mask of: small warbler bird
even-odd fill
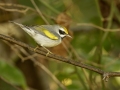
[[[65,27],[58,25],[44,25],[30,26],[23,25],[13,21],[9,21],[19,26],[27,33],[35,40],[37,44],[41,46],[46,50],[47,50],[48,54],[47,52],[46,56],[50,53],[52,53],[45,47],[52,47],[56,46],[61,43],[63,38],[67,36],[70,37],[71,37],[68,33],[67,29]],[[35,51],[38,47],[38,46],[34,49]]]

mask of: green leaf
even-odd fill
[[[98,1],[96,0],[72,0],[74,4],[76,7],[74,10],[74,13],[72,12],[74,16],[74,18],[75,18],[77,22],[82,23],[92,23],[99,26],[103,26],[102,25],[101,17],[102,19],[100,11],[98,4]]]
[[[9,82],[16,85],[20,86],[24,88],[26,88],[26,84],[25,79],[23,75],[20,70],[19,70],[15,67],[11,65],[10,65],[6,62],[2,60],[0,60],[0,76]]]

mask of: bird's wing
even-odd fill
[[[52,29],[54,29],[53,26],[54,25],[45,25],[37,26],[39,25],[35,26],[31,26],[23,25],[13,21],[8,21],[15,24],[19,26],[27,33],[31,36],[33,37],[34,36],[37,34],[40,34],[49,38],[55,40],[59,39],[59,35],[55,32],[54,33]]]
[[[52,29],[52,26],[51,25],[47,26],[49,25],[43,25],[39,26],[35,26],[32,28],[36,31],[35,32],[43,35],[51,39],[55,40],[59,39],[59,35],[55,32],[54,32],[50,29]]]

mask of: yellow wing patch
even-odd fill
[[[48,36],[50,39],[54,39],[57,40],[59,38],[47,30],[45,28],[43,31],[47,37]]]

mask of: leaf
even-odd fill
[[[102,19],[100,11],[98,4],[98,1],[96,0],[72,0],[75,6],[72,12],[76,21],[80,23],[92,23],[99,26],[102,26],[102,24],[101,17]]]
[[[23,75],[20,70],[19,70],[15,67],[11,65],[10,65],[6,62],[2,60],[0,60],[0,76],[6,80],[7,81],[11,83],[16,85],[21,86],[24,88],[26,88],[26,84],[25,79]]]

